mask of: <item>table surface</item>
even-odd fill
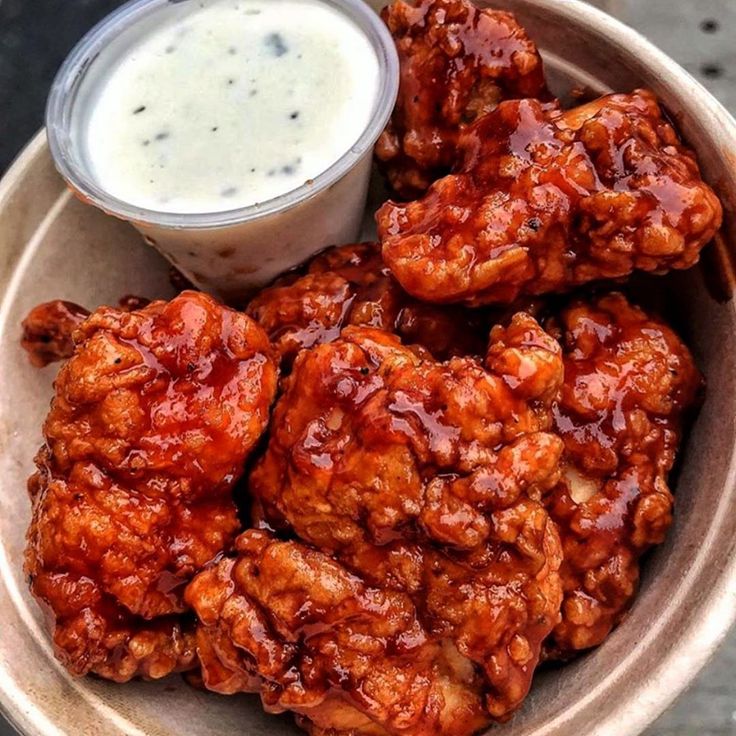
[[[23,145],[41,125],[45,97],[54,72],[75,41],[95,22],[120,3],[116,0],[0,0],[0,120],[3,130],[0,140],[0,172],[6,168]],[[643,32],[696,76],[736,114],[736,0],[594,0],[600,5]],[[736,635],[734,631],[690,689],[646,732],[645,736],[736,736]],[[0,718],[0,736],[10,736],[12,730]]]

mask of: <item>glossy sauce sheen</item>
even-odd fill
[[[596,280],[624,277],[636,270],[659,273],[692,267],[721,224],[723,211],[716,195],[702,179],[694,154],[681,143],[652,93],[641,89],[629,95],[611,95],[562,113],[553,106],[529,99],[504,102],[463,131],[458,144],[461,158],[454,173],[435,182],[422,199],[407,203],[386,202],[376,214],[384,259],[399,282],[413,297],[432,302],[464,302],[470,305],[512,302],[519,297],[559,292]]]
[[[92,672],[121,683],[137,676],[157,678],[193,666],[191,623],[182,600],[183,590],[194,573],[231,545],[239,525],[231,491],[248,456],[265,429],[278,375],[267,336],[250,318],[223,307],[203,293],[185,292],[169,302],[155,302],[131,312],[103,306],[76,328],[74,353],[56,377],[54,401],[44,426],[45,443],[36,459],[37,471],[28,483],[34,507],[24,566],[35,596],[54,613],[54,641],[58,658],[76,675]],[[79,308],[35,310],[60,316],[62,329]]]
[[[355,143],[369,121],[378,89],[378,60],[366,36],[342,13],[317,0],[213,0],[201,3],[185,17],[155,30],[133,45],[98,84],[82,134],[93,175],[110,194],[133,205],[168,212],[217,212],[262,202],[296,188],[323,172]]]
[[[682,434],[683,415],[696,407],[702,379],[687,348],[667,326],[631,304],[621,295],[613,293],[589,302],[572,302],[547,327],[562,340],[565,381],[554,411],[555,432],[565,443],[562,481],[544,502],[557,525],[564,548],[562,617],[547,645],[546,657],[565,658],[574,653],[600,644],[625,614],[638,588],[639,558],[650,546],[661,543],[672,521],[673,499],[667,481]]]

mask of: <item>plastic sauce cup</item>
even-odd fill
[[[133,0],[108,16],[82,39],[63,64],[51,89],[46,112],[47,137],[55,164],[74,194],[111,215],[131,223],[145,239],[196,285],[229,301],[239,301],[286,270],[295,267],[326,246],[356,240],[360,229],[371,171],[373,147],[390,116],[398,91],[398,60],[393,40],[378,15],[361,0],[320,0],[352,21],[369,41],[379,62],[378,89],[369,121],[352,146],[324,171],[291,191],[259,203],[225,211],[197,213],[178,213],[146,209],[114,197],[99,184],[83,154],[78,124],[85,105],[91,104],[91,91],[105,84],[104,74],[127,47],[156,29],[185,17],[193,0]]]

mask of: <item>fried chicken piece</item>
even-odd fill
[[[21,346],[27,351],[30,362],[35,366],[41,368],[51,363],[69,358],[74,352],[73,332],[89,315],[89,311],[80,306],[68,301],[56,300],[37,305],[31,310],[22,322],[22,331]]]
[[[74,353],[74,332],[89,315],[89,310],[74,303],[60,300],[55,300],[35,306],[22,321],[21,347],[28,352],[30,362],[35,366],[41,368],[51,363],[68,359]],[[145,307],[151,300],[133,295],[126,295],[119,300],[120,310],[131,311]]]
[[[423,193],[434,180],[447,174],[455,162],[458,135],[468,124],[496,107],[501,100],[530,97],[548,98],[542,60],[535,45],[510,13],[486,8],[478,9],[468,0],[419,0],[415,3],[398,0],[384,9],[382,16],[395,40],[400,62],[400,86],[398,99],[390,123],[377,142],[376,153],[392,187],[400,197],[408,199]]]
[[[264,328],[280,353],[284,364],[289,367],[300,350],[333,341],[338,338],[344,326],[360,325],[380,328],[397,334],[407,343],[420,345],[440,360],[456,355],[481,355],[486,351],[490,317],[483,311],[454,306],[440,307],[415,300],[400,287],[381,258],[380,248],[376,242],[346,245],[330,249],[310,261],[305,275],[291,274],[278,280],[275,285],[260,292],[248,305],[246,312]]]
[[[455,173],[435,183],[424,198],[407,204],[388,202],[376,213],[384,258],[399,282],[412,295],[431,302],[510,303],[520,296],[559,292],[590,281],[628,276],[634,269],[658,273],[691,267],[721,225],[722,208],[714,192],[702,181],[694,154],[681,144],[672,126],[666,121],[652,92],[638,91],[630,95],[612,95],[567,112],[551,112],[535,100],[504,102],[461,135],[459,146],[464,156]]]
[[[559,619],[561,551],[557,531],[538,499],[558,482],[562,441],[547,431],[552,424],[551,407],[562,381],[561,349],[530,316],[517,314],[508,328],[494,328],[485,364],[467,357],[439,363],[382,330],[349,326],[336,341],[300,353],[275,410],[268,448],[249,478],[258,523],[296,536],[347,568],[362,586],[411,601],[422,629],[422,651],[409,657],[405,674],[394,682],[392,653],[369,644],[369,636],[382,637],[378,624],[369,624],[363,634],[370,667],[345,671],[341,658],[324,677],[335,682],[332,693],[359,710],[365,723],[344,725],[344,711],[329,705],[303,714],[316,722],[315,733],[470,734],[479,720],[445,716],[430,694],[403,697],[403,684],[425,681],[423,693],[447,687],[436,679],[447,668],[446,653],[454,651],[451,680],[458,689],[451,703],[482,701],[485,718],[505,719],[526,696],[542,643]],[[206,626],[210,664],[205,664],[205,678],[214,687],[228,691],[260,689],[280,707],[303,712],[284,689],[288,683],[272,670],[272,648],[237,636],[236,650],[227,650],[228,632],[236,628],[245,635],[245,625],[221,620],[232,608],[221,601],[207,614],[188,596]],[[311,682],[312,653],[290,629],[271,623],[295,647],[286,669],[306,688]],[[221,566],[216,588],[234,592],[247,584],[239,578],[234,590],[226,583],[233,569]],[[278,597],[258,600],[265,616],[272,622]],[[311,705],[324,704],[324,687],[306,690]],[[320,598],[316,573],[304,576],[310,595]],[[374,693],[365,677],[387,679]],[[305,598],[301,610],[309,616],[312,597]],[[270,573],[257,573],[266,586],[274,578]],[[210,598],[208,582],[197,597]],[[376,611],[383,622],[387,615],[380,605]],[[315,635],[326,630],[315,623]],[[314,562],[320,570],[329,562]]]
[[[230,491],[243,471],[244,462],[265,429],[276,388],[277,371],[267,336],[250,318],[221,306],[205,294],[186,292],[169,302],[155,302],[133,313],[103,306],[75,330],[76,350],[57,377],[53,402],[44,426],[46,443],[36,458],[38,470],[28,483],[34,505],[26,555],[26,568],[34,595],[51,609],[55,620],[54,640],[59,657],[74,674],[96,673],[120,681],[138,675],[158,677],[193,663],[191,634],[177,614],[184,612],[183,589],[197,570],[230,546],[240,526]]]
[[[404,593],[370,587],[329,556],[296,542],[280,542],[264,531],[249,530],[237,540],[237,559],[224,559],[197,576],[187,589],[187,599],[200,618],[197,640],[206,687],[222,693],[260,692],[265,709],[274,714],[290,709],[302,717],[302,724],[313,734],[471,734],[489,722],[482,703],[483,678],[457,651],[450,641],[441,642],[432,638],[423,626],[411,598]]]
[[[682,414],[694,406],[703,381],[688,350],[670,328],[628,303],[622,294],[612,294],[588,303],[579,300],[567,308],[549,326],[562,342],[565,367],[565,382],[555,410],[555,430],[565,443],[565,467],[560,485],[546,498],[546,507],[560,529],[564,553],[562,575],[565,591],[561,622],[555,629],[548,646],[548,656],[561,657],[600,644],[625,613],[636,593],[639,575],[639,558],[649,547],[662,542],[671,523],[673,499],[667,481],[682,434]]]

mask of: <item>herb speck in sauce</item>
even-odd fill
[[[156,133],[155,140],[157,141],[161,141],[165,140],[169,138],[171,134],[167,131],[163,131],[157,134]]]
[[[221,196],[227,198],[235,196],[239,191],[237,187],[232,186],[226,188],[221,192]]]
[[[138,107],[133,111],[134,116],[135,115],[137,115],[145,111],[146,110],[146,106],[142,105]]]
[[[295,120],[299,117],[299,111],[295,111],[290,114],[290,119]]]
[[[265,37],[265,45],[270,48],[274,56],[279,57],[283,56],[288,52],[288,48],[284,41],[280,33],[271,33]]]
[[[236,56],[238,52],[236,47],[234,47],[232,46],[228,48],[228,54],[234,56],[235,54]]]

